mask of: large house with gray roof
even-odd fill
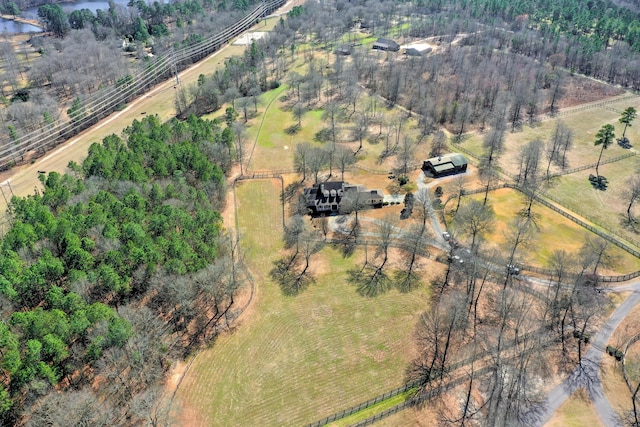
[[[367,190],[363,185],[354,185],[341,181],[334,181],[315,184],[310,188],[304,188],[304,194],[307,204],[307,208],[311,211],[312,215],[337,213],[346,211],[344,201],[347,198],[353,201],[357,198],[358,203],[363,207],[370,208],[382,207],[383,203],[383,194],[378,190]]]

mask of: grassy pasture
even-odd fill
[[[256,146],[251,163],[251,170],[263,170],[268,169],[273,170],[293,168],[293,159],[295,151],[295,147],[298,143],[307,142],[314,143],[315,132],[322,128],[322,110],[311,110],[302,117],[301,126],[297,132],[288,134],[283,129],[296,124],[292,112],[285,109],[285,103],[282,99],[275,99],[267,112],[258,137]],[[282,98],[285,90],[278,92],[278,98]]]
[[[405,401],[410,394],[406,391],[405,393],[395,396],[363,410],[328,425],[332,427],[347,427],[391,408]]]
[[[615,232],[632,243],[640,241],[640,235],[633,230],[624,226],[628,203],[625,199],[624,193],[626,189],[625,183],[633,176],[634,171],[638,169],[638,158],[634,157],[600,167],[600,174],[607,177],[609,181],[609,188],[605,191],[594,190],[588,179],[589,171],[584,171],[566,176],[559,180],[547,190],[548,195],[557,201],[561,201],[563,205],[574,212],[587,218],[595,223]],[[636,217],[639,213],[638,206],[634,205],[633,212]],[[640,227],[636,226],[639,232]]]
[[[525,253],[524,259],[526,263],[547,267],[549,259],[553,251],[562,249],[570,253],[577,253],[585,242],[585,238],[591,233],[564,217],[544,206],[534,203],[533,208],[534,214],[537,218],[537,227],[527,247],[522,249]],[[485,237],[490,246],[495,246],[506,250],[508,245],[508,228],[510,221],[518,215],[518,211],[523,208],[523,197],[518,191],[509,189],[500,189],[489,193],[488,201],[494,209],[496,220],[491,233]],[[602,268],[598,270],[602,274],[622,274],[640,270],[640,260],[615,246],[610,245],[610,253],[616,264],[608,271]],[[461,205],[471,197],[483,201],[484,193],[463,197]],[[454,203],[450,203],[449,208],[454,208]]]
[[[568,167],[573,168],[596,163],[600,152],[600,147],[594,146],[595,135],[602,125],[610,123],[615,125],[617,134],[621,137],[623,126],[616,122],[620,116],[618,113],[602,108],[595,108],[564,115],[537,123],[532,127],[525,125],[520,131],[512,132],[507,131],[505,135],[504,151],[499,161],[499,165],[507,172],[511,174],[518,174],[518,153],[521,146],[539,137],[546,143],[552,135],[557,125],[558,120],[562,121],[574,131],[574,144],[572,149],[567,153]],[[480,158],[485,151],[482,145],[485,134],[474,133],[462,142],[462,147],[472,152],[476,158]],[[603,152],[602,161],[629,152],[614,144]],[[633,141],[636,129],[632,127],[627,129],[627,136]],[[552,164],[550,173],[559,172],[561,170]],[[546,161],[542,161],[544,165],[543,171],[546,170]]]
[[[215,346],[199,354],[177,394],[183,425],[298,425],[311,422],[401,385],[404,371],[411,357],[413,329],[418,315],[428,305],[428,292],[424,289],[405,295],[393,291],[373,299],[360,298],[346,279],[346,271],[361,261],[362,252],[347,260],[333,249],[327,248],[312,258],[317,281],[298,297],[284,297],[277,285],[268,280],[268,273],[281,248],[281,227],[280,182],[265,180],[239,183],[236,190],[239,228],[246,257],[256,282],[256,295],[253,304],[241,318],[234,333],[220,337]],[[292,169],[296,143],[314,141],[315,133],[327,125],[322,120],[322,110],[312,110],[303,116],[301,129],[292,135],[283,131],[296,122],[285,98],[286,86],[263,95],[258,115],[249,121],[248,142],[256,142],[249,170]],[[586,178],[591,171],[584,171],[555,180],[548,193],[570,209],[590,219],[600,209],[589,206],[599,200],[601,216],[615,230],[619,225],[611,207],[620,210],[621,184],[631,169],[635,171],[635,159],[601,166],[601,173],[609,178],[610,188],[605,193],[592,190]],[[525,262],[545,266],[552,249],[578,250],[587,232],[570,221],[539,205],[533,205],[540,224]],[[561,116],[576,133],[574,150],[570,153],[570,168],[595,162],[600,150],[592,144],[595,133],[605,123],[614,123],[619,136],[623,127],[616,122],[620,114],[601,107]],[[519,192],[501,189],[489,196],[499,219],[489,239],[495,246],[506,245],[505,226],[521,206]],[[547,138],[553,132],[555,121],[549,120],[508,135],[507,150],[501,160],[503,168],[511,173],[517,172],[517,147],[536,137]],[[381,164],[378,160],[385,143],[368,138],[358,158],[360,164],[371,170],[388,171],[396,159],[391,156]],[[582,425],[584,403],[575,397],[560,410],[554,425]],[[357,168],[346,179],[388,192],[386,175],[372,175]],[[612,246],[617,263],[613,268],[617,274],[640,269],[640,261]],[[380,425],[404,425],[424,420],[424,413],[407,410],[384,421]],[[461,144],[480,155],[482,135],[472,135]],[[614,144],[603,154],[603,159],[617,156],[626,151]],[[350,122],[340,123],[341,138],[348,141]],[[416,161],[426,158],[428,143],[418,146]],[[416,135],[415,124],[412,119],[403,126],[407,135]],[[640,101],[636,98],[611,107],[621,110]],[[626,131],[633,144],[640,135],[633,126]],[[355,150],[359,142],[343,142]],[[374,124],[370,130],[375,136],[379,128]],[[371,102],[365,95],[358,102]]]
[[[637,231],[625,225],[626,213],[628,203],[625,199],[626,183],[640,168],[640,159],[636,156],[600,166],[599,173],[608,179],[609,185],[606,191],[595,190],[588,180],[588,176],[595,173],[595,168],[591,168],[553,179],[549,186],[545,185],[544,192],[552,198],[576,214],[585,218],[606,229],[611,230],[633,244],[640,241],[640,226],[636,225]],[[600,152],[600,147],[594,146],[595,135],[602,125],[609,123],[614,124],[617,137],[621,137],[624,126],[618,122],[620,112],[629,106],[633,106],[640,111],[640,97],[608,103],[605,108],[595,107],[580,111],[571,110],[568,114],[557,117],[574,130],[574,146],[568,154],[569,169],[596,163]],[[540,138],[546,142],[554,132],[557,119],[543,121],[532,127],[524,126],[520,132],[507,133],[504,152],[499,161],[500,166],[509,174],[518,174],[518,149],[535,138]],[[475,133],[469,136],[460,144],[479,158],[483,152],[482,141],[484,134]],[[602,161],[635,151],[623,149],[616,142],[603,152]],[[636,124],[627,128],[626,135],[633,144],[640,144],[640,125]],[[551,173],[560,172],[558,167],[551,165]],[[640,215],[640,207],[634,206],[634,215]],[[541,168],[546,171],[546,159]]]
[[[257,286],[256,299],[233,334],[222,336],[213,348],[201,352],[186,376],[178,394],[181,419],[187,425],[302,425],[401,385],[412,348],[412,333],[417,317],[427,306],[428,295],[424,289],[404,295],[394,291],[374,299],[360,297],[346,279],[346,270],[354,265],[359,256],[345,260],[337,250],[326,248],[312,259],[317,275],[317,282],[297,297],[284,297],[279,288],[266,277],[281,245],[281,208],[279,200],[280,183],[275,180],[241,182],[236,189],[239,223],[243,247]]]

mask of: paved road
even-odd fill
[[[601,362],[607,343],[618,326],[629,314],[634,307],[640,302],[640,281],[604,289],[608,292],[617,292],[632,291],[631,295],[620,305],[603,325],[594,337],[593,341],[585,353],[582,366],[578,367],[566,380],[549,393],[545,402],[532,413],[531,425],[544,425],[564,402],[569,398],[574,391],[581,387],[585,387],[588,391],[590,397],[594,404],[594,408],[604,426],[615,427],[622,425],[616,412],[604,394],[599,374]],[[427,189],[427,197],[433,187],[455,178],[455,176],[436,180],[426,184],[424,176],[421,172],[417,182],[419,189]],[[443,241],[442,236],[443,229],[435,212],[431,210],[431,225],[438,239]]]
[[[624,291],[630,290],[633,292],[613,313],[596,334],[592,343],[586,352],[583,359],[583,365],[576,368],[569,377],[549,393],[545,402],[536,409],[537,414],[530,414],[533,424],[533,418],[537,418],[537,425],[543,426],[564,402],[569,398],[574,391],[581,387],[586,388],[594,404],[594,408],[603,424],[608,427],[616,427],[622,425],[614,409],[604,394],[599,374],[601,362],[607,343],[618,326],[629,314],[634,307],[640,302],[640,282],[634,282],[620,287],[615,290]]]

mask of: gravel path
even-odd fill
[[[598,331],[583,358],[583,364],[579,366],[558,386],[549,393],[545,402],[529,415],[531,419],[530,425],[536,425],[543,426],[553,415],[557,410],[571,395],[577,389],[583,387],[589,392],[590,397],[594,404],[594,408],[603,425],[610,427],[615,427],[623,425],[611,404],[604,394],[599,374],[601,362],[607,343],[618,326],[629,314],[634,307],[640,302],[640,282],[634,282],[616,289],[620,291],[629,290],[633,292],[613,313]]]

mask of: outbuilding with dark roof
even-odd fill
[[[468,162],[465,156],[459,153],[449,153],[423,161],[422,169],[425,173],[428,173],[435,177],[445,176],[458,173],[462,173],[466,171]]]
[[[373,44],[372,48],[374,49],[388,51],[392,51],[396,52],[400,50],[400,45],[394,41],[390,39],[382,38],[378,38]]]

